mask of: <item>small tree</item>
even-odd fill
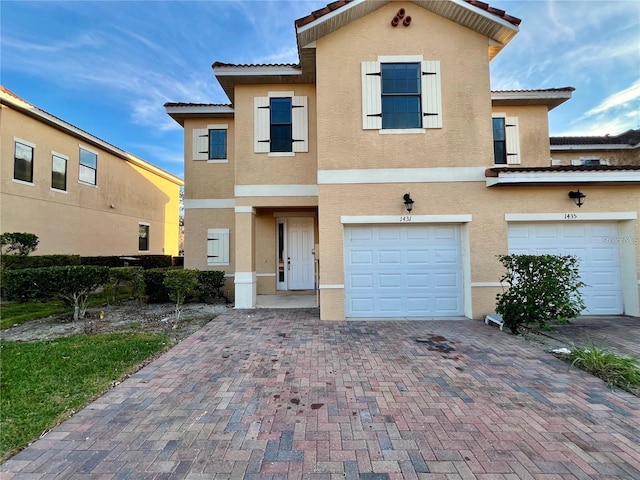
[[[167,270],[164,279],[164,285],[168,291],[170,297],[176,306],[175,312],[176,322],[179,321],[185,301],[191,296],[197,293],[198,287],[198,271],[194,270],[176,270]]]
[[[0,246],[3,254],[9,254],[13,253],[20,256],[27,256],[31,253],[36,250],[39,242],[39,239],[37,235],[30,233],[23,233],[16,232],[12,233],[3,233],[0,237]]]
[[[88,295],[97,288],[102,285],[108,280],[109,272],[109,267],[89,266],[72,266],[68,267],[51,267],[55,283],[59,286],[54,294],[68,305],[74,307],[74,321],[84,317],[86,312]]]
[[[536,323],[542,328],[548,327],[550,323],[567,323],[569,319],[576,318],[585,307],[579,288],[586,285],[579,279],[578,260],[575,256],[533,255],[505,255],[497,257],[507,270],[500,280],[510,285],[507,291],[496,296],[497,304],[496,311],[501,314],[506,325],[513,333],[517,333],[520,327]]]

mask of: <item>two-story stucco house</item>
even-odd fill
[[[179,192],[183,183],[182,179],[114,146],[75,126],[29,103],[5,88],[0,86],[0,151],[1,155],[0,226],[2,232],[26,232],[35,234],[40,238],[36,254],[77,254],[86,256],[156,254],[177,255],[179,238]]]
[[[321,319],[330,320],[350,318],[479,318],[494,310],[502,267],[495,256],[512,252],[574,254],[580,256],[587,314],[638,314],[640,167],[552,166],[547,113],[571,98],[573,87],[491,92],[489,64],[518,32],[520,20],[476,0],[416,1],[340,0],[295,22],[300,63],[295,65],[243,65],[215,62],[212,67],[231,104],[167,103],[165,111],[185,128],[185,267],[225,270],[235,285],[235,308],[254,308],[257,295],[318,288]]]

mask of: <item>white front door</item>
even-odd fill
[[[284,275],[279,274],[278,289],[282,289],[285,285],[287,290],[310,290],[315,288],[315,275],[313,250],[314,246],[314,217],[289,217],[279,223],[279,243],[285,243],[280,246],[282,254]],[[282,241],[286,238],[286,242]]]

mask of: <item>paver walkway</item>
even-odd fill
[[[640,479],[640,399],[620,390],[610,391],[602,381],[532,347],[520,339],[477,321],[381,322],[320,322],[315,309],[303,310],[236,310],[222,315],[1,466],[1,479],[236,479],[475,479]]]

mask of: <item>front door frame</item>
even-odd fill
[[[288,269],[289,236],[288,221],[295,219],[307,218],[312,217],[311,227],[312,247],[315,248],[315,212],[277,212],[273,214],[276,218],[276,256],[275,254],[276,263],[275,267],[276,271],[276,291],[287,291],[292,289],[289,286],[289,267]],[[311,285],[309,289],[313,289],[315,285]],[[313,277],[315,280],[315,271]]]

